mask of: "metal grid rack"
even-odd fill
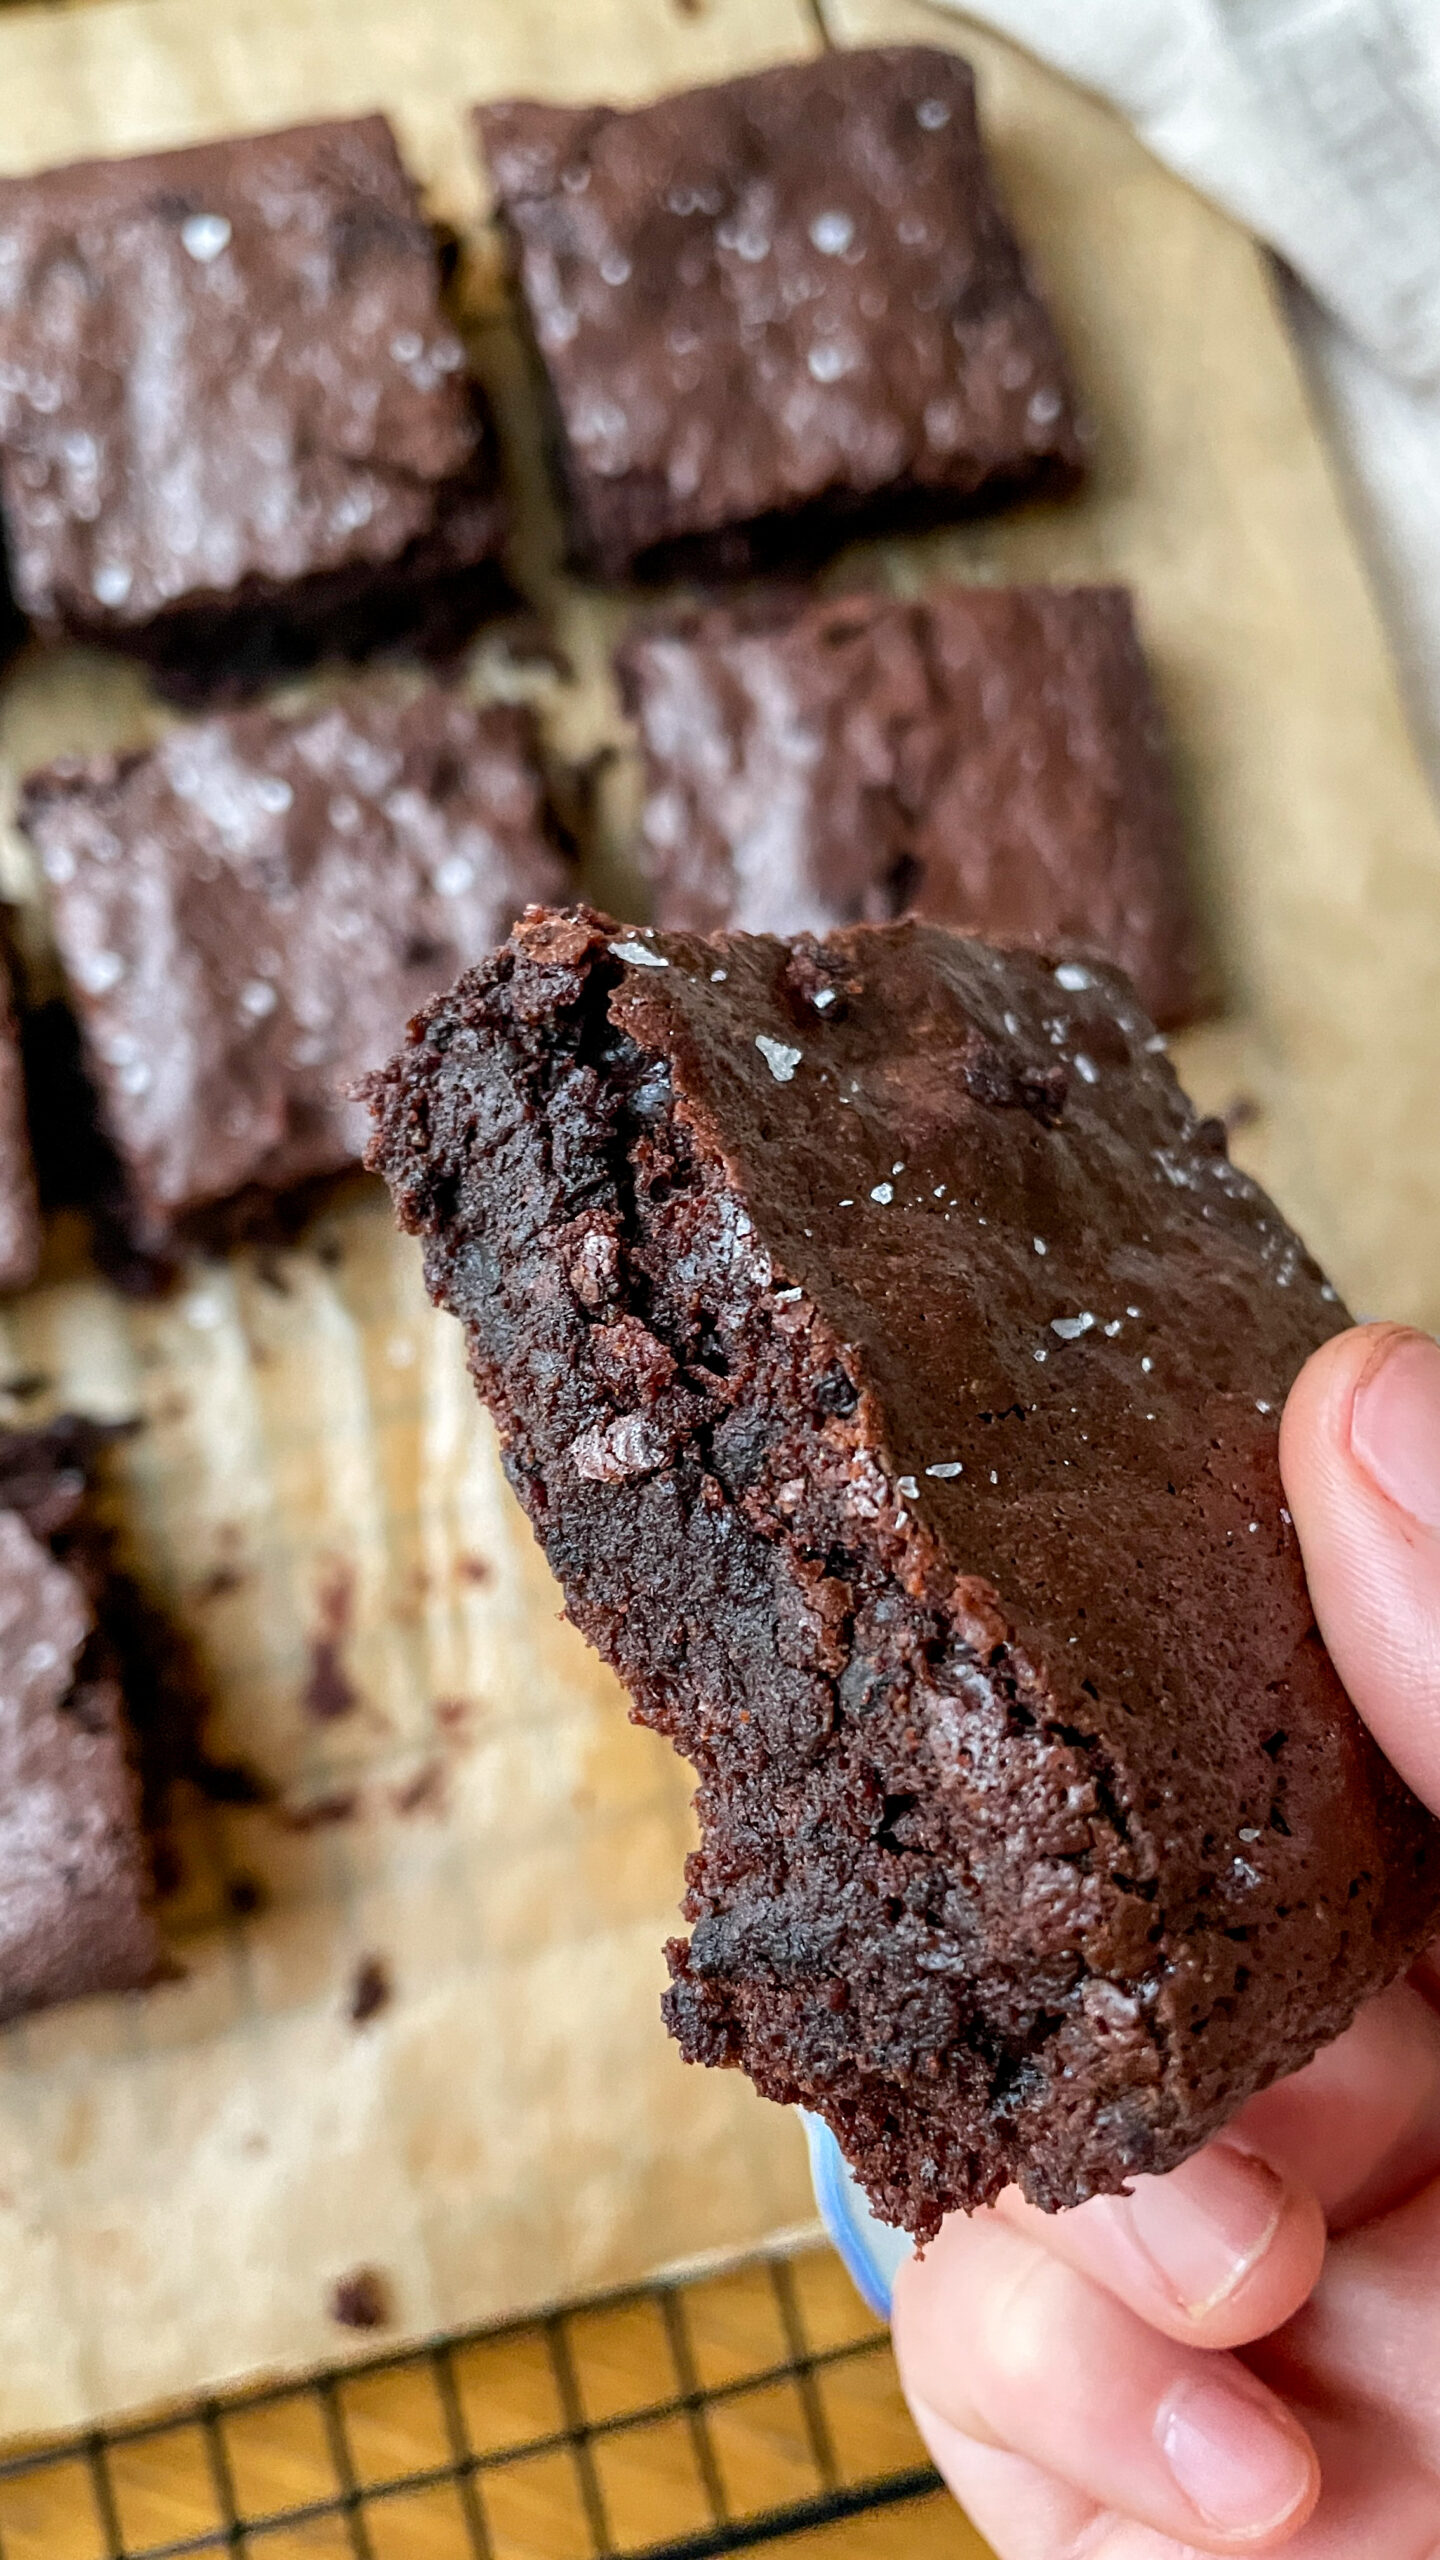
[[[0,2462],[0,2560],[181,2560],[184,2554],[242,2553],[264,2560],[589,2560],[686,2560],[763,2545],[789,2532],[933,2493],[938,2485],[903,2408],[885,2333],[856,2300],[831,2253],[809,2248],[565,2306],[546,2316],[373,2357],[309,2379],[213,2397],[182,2411],[101,2431]]]

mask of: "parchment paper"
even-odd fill
[[[616,1688],[566,1627],[462,1372],[458,1332],[426,1309],[414,1250],[394,1238],[383,1199],[357,1182],[294,1250],[195,1266],[169,1305],[128,1306],[85,1270],[76,1231],[56,1235],[44,1285],[0,1319],[14,1415],[70,1404],[144,1422],[116,1455],[119,1508],[135,1565],[195,1638],[217,1696],[216,1744],[258,1763],[278,1791],[274,1809],[195,1815],[171,1926],[185,1978],[145,1998],[50,2014],[0,2038],[0,2435],[55,2429],[257,2370],[296,2367],[375,2343],[333,2325],[330,2289],[359,2265],[384,2275],[399,2336],[480,2319],[769,2234],[810,2214],[796,2129],[735,2076],[685,2071],[656,2012],[688,1825],[686,1776],[663,1745],[628,1728]],[[1100,429],[1098,485],[1080,504],[854,557],[833,575],[1119,574],[1134,580],[1169,702],[1228,1015],[1184,1044],[1205,1101],[1259,1106],[1239,1142],[1366,1304],[1434,1317],[1438,1172],[1424,1077],[1440,940],[1440,839],[1404,734],[1387,660],[1258,260],[1248,244],[1156,167],[1106,113],[978,35],[1006,182],[1054,297]],[[226,0],[117,0],[86,11],[0,17],[0,165],[12,168],[386,106],[439,211],[468,227],[474,347],[514,438],[527,439],[527,385],[504,315],[462,109],[484,93],[636,96],[815,47],[817,20],[790,0]],[[493,638],[475,651],[476,684],[536,697],[558,767],[619,743],[589,825],[591,886],[623,899],[635,769],[603,670],[628,605],[565,585],[532,463],[522,561],[570,671],[546,674]],[[75,653],[21,664],[0,695],[0,789],[49,753],[151,734],[161,716],[126,669]],[[833,0],[838,35],[971,39],[913,7]],[[348,2015],[359,1967],[381,1958],[395,1996],[363,2025]],[[349,1713],[322,1723],[304,1705],[318,1668],[355,1693]]]

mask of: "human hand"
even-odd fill
[[[1192,2554],[1286,2550],[1290,2560],[1440,2560],[1440,1945],[1301,2072],[1254,2098],[1220,2137],[1176,2171],[1058,2217],[1039,2214],[1011,2190],[991,2212],[951,2219],[924,2257],[900,2270],[894,2310],[895,2347],[907,2393],[938,2467],[1003,2560],[1185,2560]],[[1399,1327],[1373,1325],[1336,1338],[1311,1359],[1286,1404],[1280,1458],[1320,1627],[1354,1704],[1411,1787],[1440,1814],[1440,1347]]]

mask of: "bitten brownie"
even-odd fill
[[[151,1866],[117,1653],[107,1626],[105,1549],[87,1511],[87,1476],[100,1436],[91,1425],[67,1417],[38,1431],[0,1433],[0,2022],[43,2006],[96,1993],[141,1989],[161,1976],[165,1960],[152,1913]]]
[[[136,159],[90,163],[0,182],[0,484],[16,601],[42,633],[103,641],[143,657],[173,695],[241,691],[327,650],[354,656],[387,641],[451,648],[507,593],[498,563],[505,522],[489,417],[442,307],[439,253],[385,118],[374,116]]]
[[[1299,1365],[1346,1317],[1299,1241],[1184,1098],[1149,1023],[1116,973],[991,948],[915,922],[809,939],[647,937],[583,912],[529,915],[502,951],[428,1008],[372,1088],[375,1162],[424,1248],[430,1293],[463,1320],[476,1383],[499,1417],[508,1467],[581,1627],[698,1772],[700,1826],[667,2014],[687,2056],[745,2068],[766,2094],[826,2117],[880,2212],[922,2236],[1013,2182],[1051,2209],[1179,2162],[1261,2084],[1299,2064],[1402,1964],[1440,1918],[1440,1831],[1382,1759],[1347,1702],[1317,1633],[1277,1469],[1278,1410]]]
[[[929,521],[1027,488],[1069,486],[1083,457],[1073,398],[1053,329],[994,188],[977,127],[974,75],[955,55],[922,47],[834,52],[626,111],[502,102],[475,110],[527,316],[552,397],[552,425],[577,559],[606,574],[747,569],[780,551],[829,543],[882,522]]]
[[[388,1054],[414,1008],[497,941],[529,900],[562,894],[569,875],[550,828],[529,715],[511,707],[478,708],[444,687],[412,694],[375,682],[295,717],[261,710],[215,715],[136,755],[56,764],[24,785],[20,817],[39,854],[63,968],[81,1021],[86,1063],[128,1185],[128,1222],[136,1241],[162,1250],[176,1230],[244,1191],[274,1194],[357,1161],[369,1123],[347,1088]]]
[[[1127,970],[1156,1020],[1174,1025],[1196,1010],[1198,970],[1179,826],[1160,717],[1127,592],[1121,588],[941,587],[910,601],[865,594],[826,599],[761,623],[716,608],[636,635],[621,654],[621,680],[639,724],[648,773],[642,839],[654,886],[654,920],[662,929],[794,932],[892,920],[905,911],[993,940],[1095,953]]]

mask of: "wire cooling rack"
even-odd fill
[[[442,2339],[295,2382],[214,2397],[178,2412],[68,2440],[0,2462],[0,2556],[14,2560],[181,2560],[185,2554],[247,2553],[259,2560],[576,2560],[698,2560],[937,2491],[899,2394],[886,2333],[858,2303],[831,2252],[807,2248],[566,2306],[538,2319]]]

